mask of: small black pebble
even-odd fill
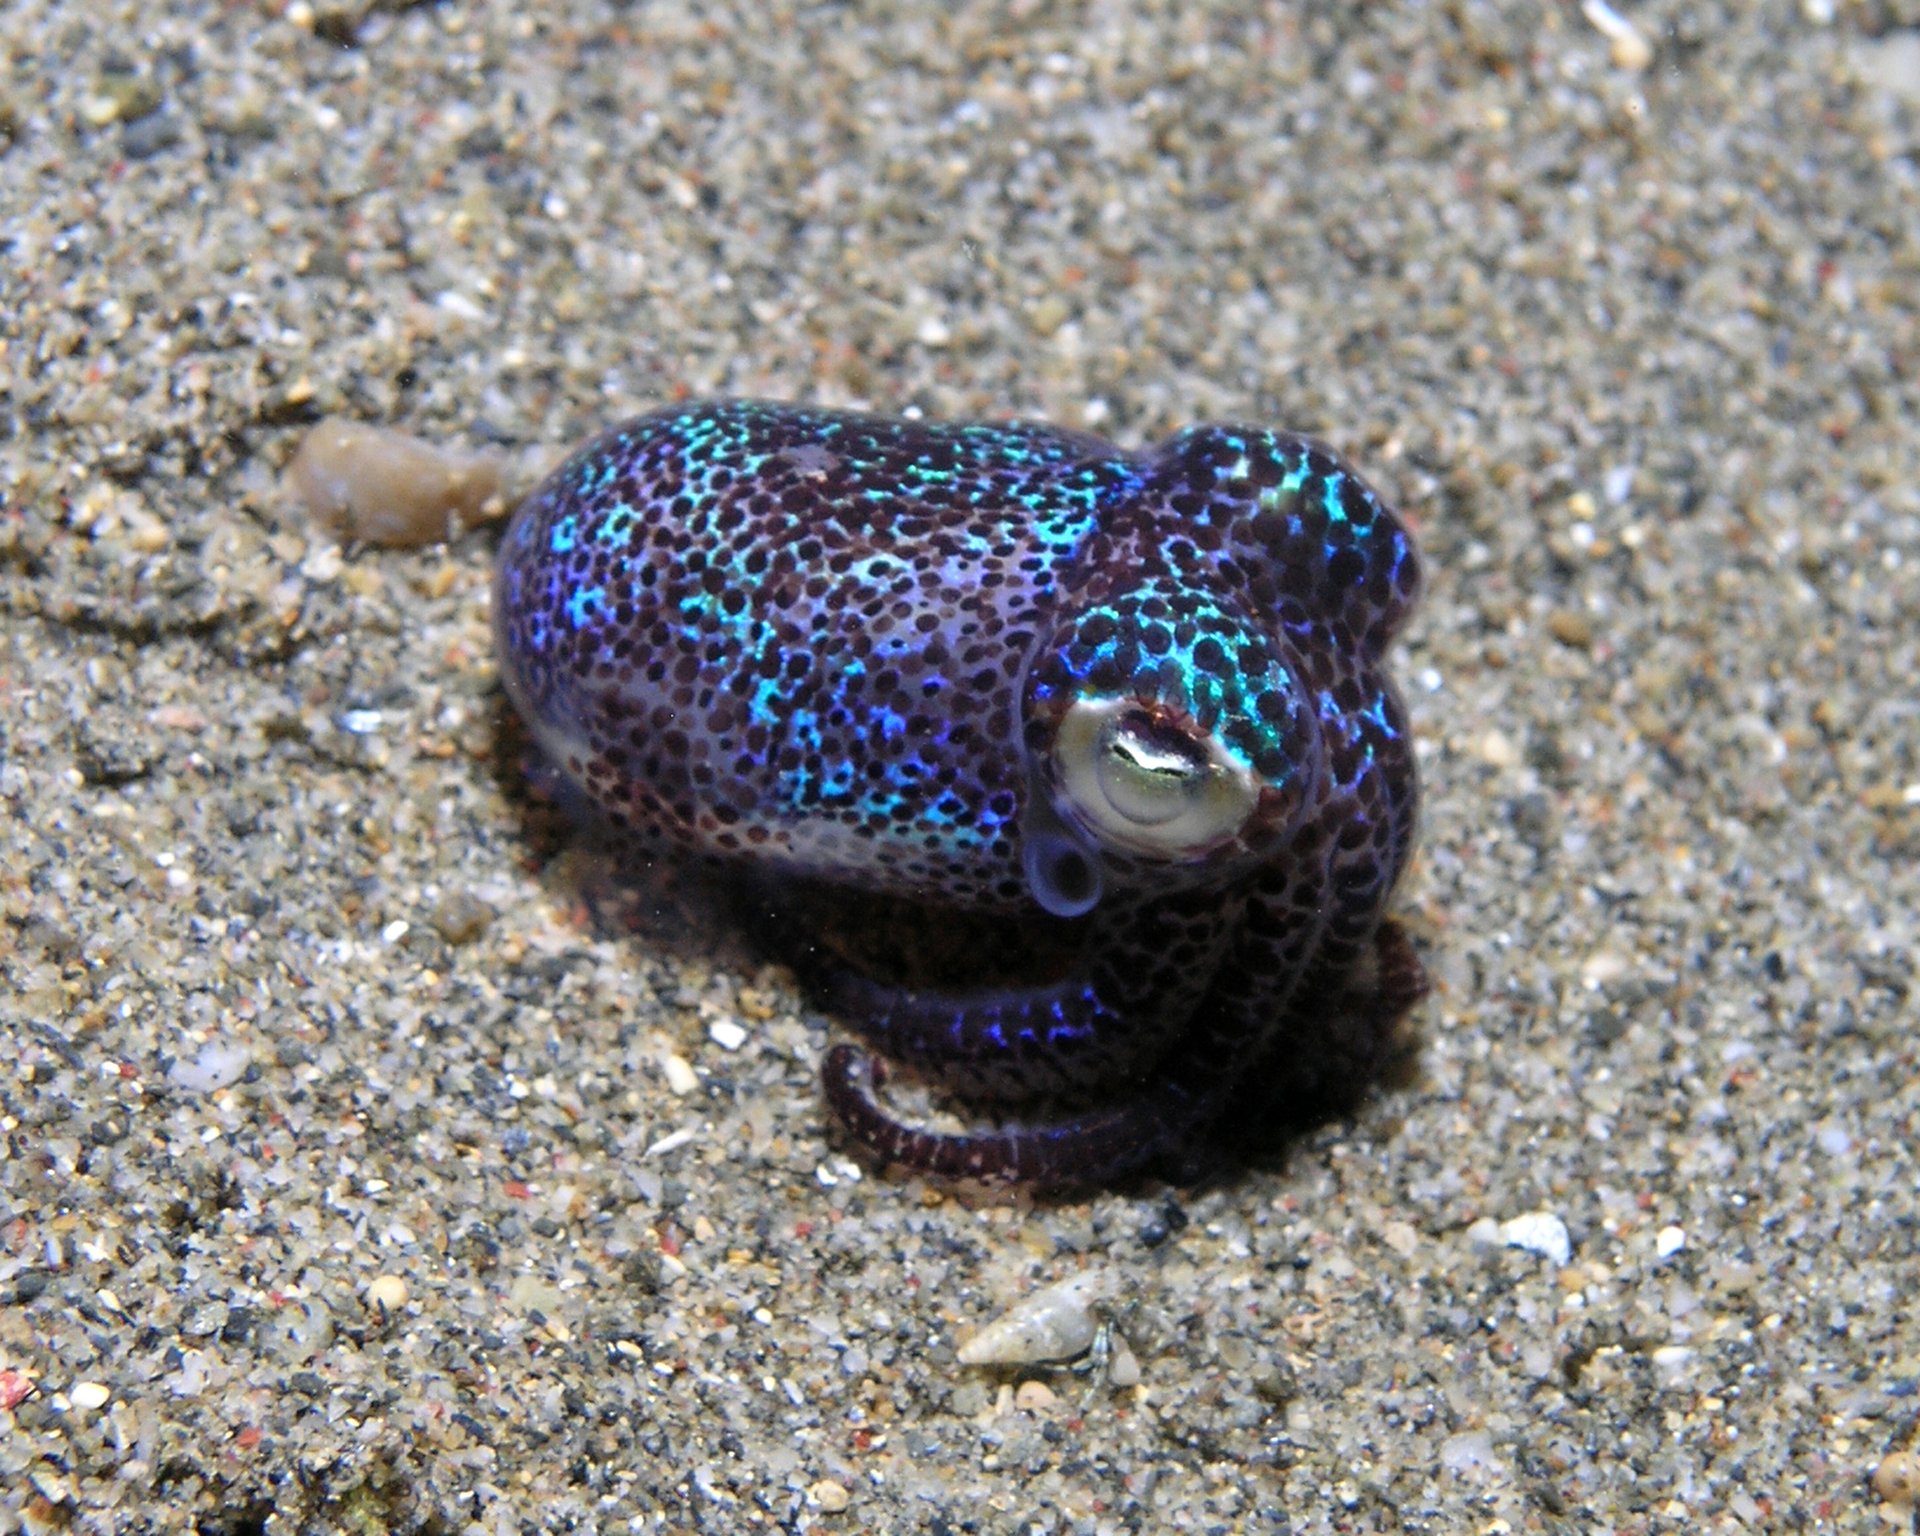
[[[638,1249],[628,1256],[623,1266],[623,1277],[627,1283],[649,1294],[657,1292],[662,1284],[662,1270],[657,1256],[646,1249]]]

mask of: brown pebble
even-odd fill
[[[1885,1457],[1876,1468],[1872,1478],[1873,1491],[1882,1502],[1899,1507],[1908,1507],[1920,1502],[1920,1455],[1910,1452],[1894,1452]]]
[[[1593,638],[1592,629],[1587,619],[1578,612],[1567,609],[1555,609],[1548,616],[1547,625],[1551,634],[1562,643],[1580,649],[1585,649],[1591,646]]]
[[[1031,1413],[1040,1413],[1051,1409],[1058,1401],[1057,1395],[1042,1381],[1030,1380],[1019,1384],[1015,1391],[1014,1404],[1018,1410]]]
[[[482,934],[494,916],[493,909],[485,902],[465,891],[454,891],[443,896],[435,906],[431,916],[433,926],[448,944],[458,946],[472,942]]]
[[[308,433],[287,469],[287,481],[317,520],[336,535],[385,547],[415,547],[445,539],[460,526],[482,521],[502,509],[500,468],[495,460],[458,454],[392,430],[335,418],[321,422]]]

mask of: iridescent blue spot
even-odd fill
[[[583,629],[602,613],[605,605],[605,590],[602,586],[576,588],[567,595],[564,604],[564,611],[571,626],[576,631]]]

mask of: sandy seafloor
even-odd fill
[[[0,1402],[0,1527],[45,1531],[1631,1532],[1909,1530],[1868,1476],[1920,1432],[1920,1094],[1912,987],[1920,881],[1920,10],[1909,4],[1634,4],[1652,61],[1626,69],[1573,3],[831,5],[7,3],[0,31]],[[502,718],[487,615],[493,529],[421,553],[334,547],[277,485],[306,422],[330,412],[506,454],[525,473],[618,414],[716,391],[1055,420],[1142,444],[1196,418],[1242,416],[1322,433],[1350,453],[1419,527],[1432,586],[1396,663],[1416,713],[1427,792],[1422,853],[1397,902],[1435,972],[1420,1076],[1267,1167],[1197,1190],[1144,1189],[1029,1208],[863,1171],[824,1121],[814,1077],[828,1022],[722,927],[629,931],[595,896],[594,860],[531,806]],[[1131,1390],[1028,1386],[956,1363],[958,1343],[1035,1286],[1097,1265],[1117,1275],[1143,1379]],[[1565,1224],[1566,1257],[1502,1243],[1530,1215]]]

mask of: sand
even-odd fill
[[[0,20],[0,1525],[39,1531],[1611,1532],[1908,1529],[1870,1475],[1920,1434],[1920,1187],[1913,958],[1920,941],[1920,12],[1889,3],[1624,4],[1639,50],[1568,5],[885,4],[849,7],[13,1]],[[1397,664],[1415,711],[1427,791],[1421,856],[1397,903],[1435,975],[1419,1075],[1265,1167],[1207,1185],[1038,1204],[957,1194],[862,1167],[823,1119],[814,1076],[830,1023],[720,922],[628,923],[594,854],[529,794],[497,686],[486,605],[496,527],[421,552],[339,547],[280,485],[307,425],[335,413],[536,469],[620,414],[721,391],[966,417],[1028,413],[1137,443],[1222,415],[1319,432],[1348,452],[1417,525],[1433,579]],[[961,1365],[964,1340],[1036,1288],[1094,1269],[1111,1276],[1139,1382]]]

